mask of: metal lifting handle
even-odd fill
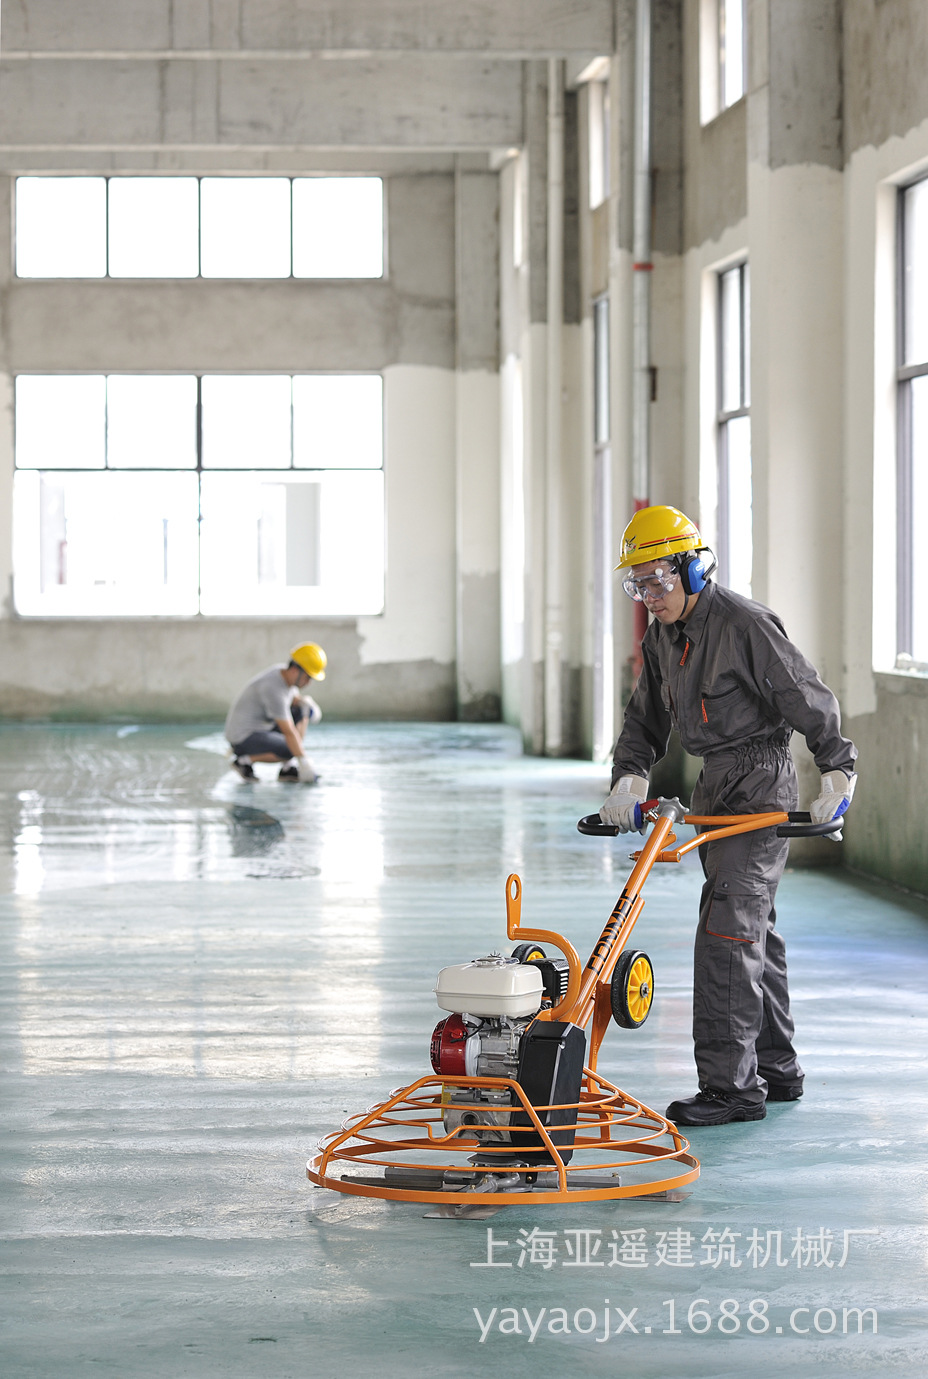
[[[785,815],[788,822],[777,823],[776,836],[788,838],[824,836],[839,831],[844,825],[844,816],[822,823],[812,823],[810,814],[806,811],[792,811]],[[579,819],[577,826],[579,832],[593,836],[618,836],[619,830],[614,826],[603,822],[598,814],[592,814]],[[736,818],[743,819],[749,816],[687,816],[681,822],[688,823],[697,818],[702,822],[710,817],[719,828]],[[636,807],[636,823],[639,823],[639,813],[643,816],[665,801],[661,800],[649,800]],[[772,821],[764,826],[774,826]]]
[[[845,820],[843,815],[839,817],[823,823],[811,823],[811,813],[805,811],[791,811],[788,815],[789,823],[781,825],[776,829],[776,836],[788,838],[823,836],[839,831],[843,827]]]

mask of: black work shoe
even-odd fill
[[[789,1102],[799,1100],[803,1095],[803,1086],[802,1082],[790,1084],[776,1084],[768,1082],[768,1088],[765,1099],[769,1102]]]
[[[763,1102],[750,1102],[729,1093],[708,1089],[702,1090],[692,1097],[674,1101],[667,1108],[665,1114],[670,1121],[687,1126],[706,1126],[726,1124],[736,1122],[762,1120],[766,1115],[766,1108]]]
[[[299,782],[299,773],[296,766],[285,766],[280,768],[278,775],[278,781]]]
[[[232,766],[244,781],[255,781],[257,778],[252,765],[250,762],[243,762],[239,758],[235,758],[232,763]]]

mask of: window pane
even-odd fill
[[[904,197],[905,290],[904,295],[905,329],[905,364],[928,363],[928,180],[923,180],[906,190]]]
[[[912,492],[911,514],[922,514],[928,501],[928,376],[919,376],[911,380]],[[911,579],[913,614],[913,634],[912,655],[915,660],[928,664],[928,549],[916,536],[911,543],[912,559]]]
[[[107,380],[107,464],[111,468],[196,468],[196,427],[197,381],[195,376],[136,376],[110,375]]]
[[[105,434],[106,388],[104,375],[81,375],[61,376],[21,375],[16,378],[15,407],[16,463],[19,468],[103,468],[105,461]]]
[[[289,376],[247,376],[204,376],[201,382],[203,467],[216,468],[256,469],[289,468],[291,460],[291,380]]]
[[[106,185],[103,177],[19,177],[16,181],[16,273],[22,277],[101,277],[106,275]]]
[[[741,380],[741,348],[740,267],[724,272],[720,277],[721,288],[720,317],[721,357],[720,399],[721,411],[726,412],[738,410],[742,405]]]
[[[291,475],[270,481],[260,475],[207,473],[202,476],[201,612],[214,615],[362,614],[383,610],[383,473],[350,471],[312,475]]]
[[[381,178],[318,178],[294,178],[293,187],[293,272],[296,277],[381,277],[383,273],[383,186]]]
[[[382,378],[378,375],[351,375],[345,376],[307,375],[293,377],[294,465],[305,468],[379,468],[382,464]]]
[[[611,433],[609,385],[610,381],[609,360],[609,303],[607,297],[594,302],[593,313],[594,337],[594,440],[598,445],[607,442]]]
[[[748,417],[738,417],[726,423],[728,491],[727,500],[728,523],[727,540],[728,587],[747,597],[751,597],[753,553],[752,526],[752,473],[750,421]]]
[[[751,402],[750,383],[751,357],[750,352],[751,331],[750,282],[750,265],[746,263],[742,265],[741,288],[743,297],[741,330],[742,334],[742,354],[743,364],[742,383],[743,405],[747,407]]]
[[[25,614],[116,615],[175,614],[193,615],[197,610],[198,562],[197,551],[198,497],[197,474],[49,473],[29,472],[16,474],[14,568],[17,611]]]
[[[116,177],[109,180],[109,273],[113,276],[156,277],[196,277],[199,271],[198,196],[197,178],[191,177]]]
[[[201,272],[204,277],[288,277],[291,270],[290,243],[290,180],[285,178],[250,177],[246,178],[202,178],[201,183]]]
[[[730,106],[744,94],[744,0],[720,0],[720,14],[719,19],[722,84],[721,99],[722,109]]]

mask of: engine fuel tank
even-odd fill
[[[477,1016],[507,1016],[513,1018],[523,1018],[534,1014],[540,1009],[544,991],[543,977],[537,968],[497,954],[493,954],[472,962],[444,968],[440,971],[434,990],[439,1008],[459,1014],[467,1013]]]

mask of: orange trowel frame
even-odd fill
[[[644,906],[642,889],[655,863],[679,862],[691,850],[722,838],[776,826],[782,833],[822,833],[840,827],[840,823],[803,827],[809,816],[778,812],[733,816],[688,816],[678,800],[659,799],[641,806],[643,816],[654,824],[641,849],[633,855],[636,863],[585,967],[571,942],[553,930],[521,926],[522,884],[513,872],[505,883],[508,939],[549,944],[562,952],[568,963],[568,988],[557,1005],[539,1012],[535,1019],[590,1027],[588,1058],[576,1114],[573,1157],[562,1158],[545,1125],[546,1113],[559,1108],[532,1105],[514,1078],[432,1074],[393,1092],[387,1100],[345,1121],[342,1130],[324,1137],[306,1171],[313,1183],[350,1194],[461,1207],[479,1200],[483,1206],[598,1200],[668,1193],[698,1178],[699,1164],[673,1123],[625,1093],[597,1072],[598,1054],[612,1014],[611,986],[614,969]],[[448,1093],[458,1088],[506,1090],[514,1107],[526,1112],[551,1160],[550,1171],[512,1163],[512,1146],[483,1142],[474,1131],[494,1128],[486,1121],[445,1131],[443,1115]],[[618,831],[591,815],[577,825],[582,832],[613,835]],[[333,1175],[335,1164],[350,1169],[357,1164],[384,1170],[383,1176]],[[701,830],[696,837],[676,847],[673,823],[690,824]],[[651,1177],[622,1183],[620,1172],[652,1164]],[[486,1114],[485,1103],[458,1104],[475,1115]],[[479,1162],[464,1156],[479,1150]]]

